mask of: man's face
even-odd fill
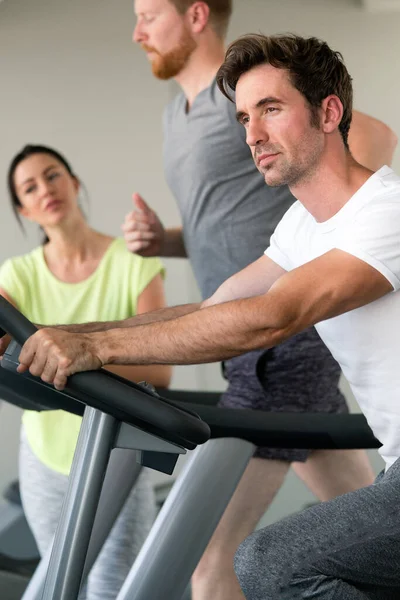
[[[133,41],[140,44],[143,50],[147,52],[148,57],[151,62],[153,74],[160,79],[166,80],[177,76],[186,65],[196,47],[196,43],[191,34],[185,15],[180,15],[173,4],[167,0],[135,0],[135,13],[137,17],[137,22],[133,34]]]
[[[271,186],[289,185],[293,186],[308,179],[315,171],[324,147],[324,136],[314,114],[314,120],[306,99],[291,83],[287,71],[264,64],[249,71],[240,77],[236,90],[237,119],[246,128],[246,140],[252,152],[257,168],[264,176],[266,183]]]

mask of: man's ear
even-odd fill
[[[191,5],[187,12],[187,17],[188,17],[192,33],[199,34],[203,32],[206,27],[209,23],[210,13],[210,8],[205,2],[199,1]]]
[[[338,129],[343,117],[343,113],[344,111],[342,103],[338,96],[334,95],[331,95],[324,99],[321,106],[322,112],[322,130],[326,133],[331,133]]]

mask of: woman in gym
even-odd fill
[[[87,224],[79,203],[81,183],[65,158],[53,149],[42,146],[26,146],[11,162],[8,174],[8,186],[12,207],[18,219],[25,218],[38,224],[44,233],[44,243],[28,254],[7,260],[0,269],[0,293],[32,321],[45,325],[60,323],[67,324],[94,321],[113,321],[160,308],[165,305],[162,264],[158,258],[143,258],[127,251],[123,240],[96,231]],[[25,411],[22,421],[19,468],[21,495],[26,516],[42,556],[52,542],[61,509],[81,422],[80,417],[61,411],[35,412]],[[81,592],[80,600],[114,600],[153,522],[155,504],[148,472],[143,470],[129,496]],[[155,366],[135,367],[111,367],[117,374],[137,382],[143,380],[164,388],[169,384],[171,371],[169,366]]]

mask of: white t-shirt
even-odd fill
[[[400,457],[400,294],[396,293],[400,288],[400,178],[386,165],[368,179],[340,211],[327,221],[318,223],[300,202],[296,202],[287,212],[273,234],[269,248],[264,253],[288,272],[336,248],[355,256],[372,266],[388,279],[395,291],[374,302],[336,317],[321,322],[316,325],[317,330],[334,357],[338,361],[369,424],[375,435],[383,444],[380,452],[386,463],[387,468]]]

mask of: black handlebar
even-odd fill
[[[85,403],[104,412],[112,415],[122,421],[145,428],[150,432],[190,448],[207,441],[210,436],[210,428],[194,412],[181,408],[151,392],[147,389],[103,370],[75,374],[69,377],[64,392],[81,402],[83,396]],[[32,335],[37,331],[36,327],[12,305],[0,295],[0,326],[8,333],[21,345]]]
[[[27,339],[35,333],[38,329],[31,322],[2,296],[0,296],[0,327],[12,337],[21,345],[23,345]]]

